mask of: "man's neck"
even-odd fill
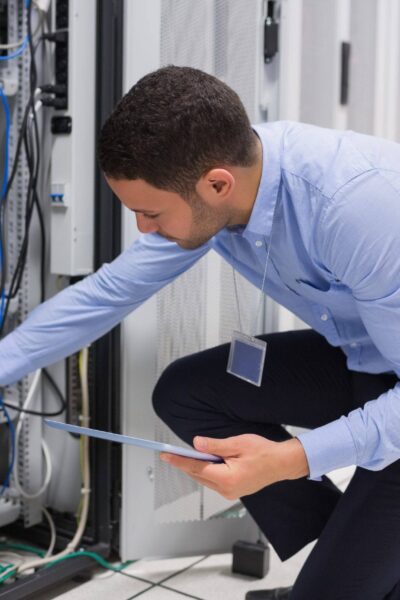
[[[256,161],[251,167],[237,167],[235,170],[236,187],[234,192],[233,203],[235,207],[230,225],[246,225],[250,218],[258,192],[262,173],[263,161],[263,153],[261,141],[258,136],[254,133],[256,140]]]

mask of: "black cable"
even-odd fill
[[[41,303],[45,298],[45,251],[46,243],[44,218],[37,191],[37,181],[39,173],[40,156],[39,137],[37,126],[33,128],[35,132],[36,158],[37,156],[36,164],[34,163],[33,148],[29,145],[33,143],[29,139],[29,129],[26,130],[24,138],[25,151],[27,159],[30,176],[30,184],[28,188],[31,193],[31,199],[27,199],[27,210],[23,250],[20,256],[20,260],[16,267],[16,271],[19,275],[16,284],[12,283],[10,287],[9,295],[11,298],[15,297],[19,290],[21,283],[25,265],[29,239],[29,228],[34,206],[36,206],[38,214],[40,230],[41,244],[41,262],[40,269],[41,291]],[[35,116],[33,122],[35,126]]]
[[[32,3],[30,3],[28,9],[28,17],[27,22],[29,46],[31,56],[29,77],[30,85],[30,95],[25,109],[19,134],[11,174],[7,184],[2,210],[4,216],[8,196],[17,173],[22,147],[24,147],[29,173],[29,179],[26,202],[25,221],[25,229],[20,251],[11,282],[0,331],[2,333],[11,300],[15,298],[20,288],[25,267],[29,240],[29,233],[33,211],[36,206],[39,221],[41,242],[41,257],[40,274],[41,302],[45,300],[45,252],[46,244],[44,216],[37,190],[40,165],[40,142],[37,119],[35,108],[35,92],[37,84],[37,70],[35,58],[35,54],[39,44],[45,39],[42,35],[34,47],[33,45],[31,21]],[[61,415],[66,410],[67,404],[60,389],[50,374],[44,368],[43,373],[58,397],[61,405],[59,410],[51,412],[37,411],[21,408],[5,402],[5,406],[18,412],[43,417],[48,417]],[[4,221],[0,213],[0,243],[4,249],[3,256],[5,256],[4,229]],[[5,288],[6,271],[4,267],[1,274],[0,293]],[[32,128],[29,127],[30,113],[32,117]]]
[[[60,409],[56,411],[52,412],[45,412],[35,411],[28,409],[24,409],[20,407],[13,405],[3,401],[3,405],[10,409],[17,411],[15,412],[30,414],[28,415],[42,417],[49,417],[58,416],[64,413],[64,409]]]
[[[37,186],[40,164],[40,147],[38,127],[35,108],[35,92],[37,81],[37,71],[35,57],[36,50],[43,39],[43,35],[33,46],[31,21],[32,3],[30,3],[28,9],[28,17],[27,21],[29,46],[31,56],[30,67],[30,96],[25,110],[17,145],[12,171],[7,186],[2,208],[4,214],[7,198],[17,172],[20,153],[23,143],[27,160],[30,175],[27,194],[24,238],[21,245],[20,252],[10,285],[0,330],[0,336],[3,331],[11,300],[18,294],[21,284],[26,262],[29,240],[29,232],[33,209],[35,205],[38,213],[41,241],[41,262],[40,269],[41,291],[41,301],[43,302],[45,298],[45,229],[43,213],[37,192]],[[29,130],[28,125],[30,112],[32,113],[33,133],[33,142],[36,152],[36,158],[29,137]],[[4,220],[0,216],[0,243],[4,246]],[[4,267],[2,271],[0,293],[5,288],[6,270]]]
[[[37,411],[22,408],[6,402],[3,399],[3,403],[6,407],[16,411],[16,412],[29,414],[34,416],[45,417],[49,417],[58,416],[64,413],[67,407],[67,403],[60,389],[52,377],[45,368],[43,369],[43,373],[46,378],[56,393],[59,399],[61,405],[60,409],[51,412]]]
[[[30,151],[28,151],[30,141],[29,137],[30,131],[28,126],[29,120],[29,116],[26,125],[24,137],[25,148],[30,174],[32,175],[28,189],[31,193],[31,199],[28,192],[27,207],[28,217],[26,225],[26,232],[27,240],[22,263],[20,267],[20,274],[17,287],[12,293],[14,297],[20,287],[26,260],[26,255],[28,247],[30,222],[34,206],[36,206],[39,219],[41,242],[41,264],[40,268],[41,278],[41,303],[45,298],[45,230],[43,214],[40,204],[37,188],[40,166],[40,143],[34,96],[37,85],[37,70],[35,56],[38,44],[34,48],[32,36],[32,2],[28,7],[28,16],[27,21],[29,48],[31,57],[30,66],[30,95],[29,102],[31,110],[33,129],[32,137],[33,141]]]
[[[6,208],[9,193],[13,184],[18,168],[20,154],[23,142],[23,138],[29,113],[30,105],[28,101],[25,109],[20,131],[19,133],[13,165],[10,176],[8,181],[2,206],[2,212],[4,216]],[[7,269],[3,268],[1,276],[0,291],[2,291],[5,287],[6,274],[6,270]],[[1,237],[4,241],[4,226],[5,220],[0,213],[1,227]],[[3,251],[3,257],[5,257],[5,253]],[[3,317],[3,324],[5,320]]]
[[[66,401],[60,389],[53,378],[47,370],[48,369],[43,369],[43,373],[53,388],[59,398],[61,404],[66,410],[67,405]]]
[[[34,110],[34,120],[33,120],[35,132],[36,146],[36,167],[35,182],[33,192],[33,200],[37,211],[39,222],[41,245],[40,275],[41,286],[41,302],[45,301],[45,265],[46,243],[46,233],[43,212],[37,190],[37,182],[39,174],[40,156],[40,150],[39,135],[36,118],[36,114]]]
[[[23,139],[24,143],[25,154],[27,159],[28,168],[30,176],[29,179],[26,203],[25,218],[25,230],[24,237],[22,242],[18,259],[11,282],[7,298],[10,300],[16,297],[21,285],[28,249],[30,225],[34,207],[35,181],[35,170],[33,162],[33,156],[32,149],[30,146],[31,142],[28,138],[28,131],[25,130]],[[8,307],[9,302],[6,306],[6,312]]]
[[[16,150],[14,158],[13,165],[5,193],[4,204],[7,199],[15,178],[17,172],[20,154],[21,149],[23,140],[23,135],[26,128],[27,122],[29,116],[29,112],[32,105],[31,96],[30,97],[25,108],[24,114],[19,135],[17,142]],[[43,40],[43,36],[41,36],[34,47],[33,54],[34,56],[40,44]],[[32,96],[32,90],[31,93]]]
[[[27,138],[27,132],[25,127],[23,134],[23,139],[26,157],[27,157],[28,169],[30,174],[26,204],[25,227],[24,237],[21,245],[20,252],[10,285],[9,291],[7,295],[7,300],[4,312],[2,325],[0,331],[0,335],[4,326],[9,307],[10,301],[15,298],[19,290],[21,283],[26,260],[29,240],[29,230],[34,204],[32,197],[35,189],[35,174],[33,171],[32,156],[29,147],[29,142]]]
[[[29,46],[31,54],[30,79],[30,97],[25,108],[21,126],[17,142],[11,173],[7,183],[5,194],[0,213],[0,244],[3,254],[4,259],[0,282],[0,295],[5,288],[6,278],[5,241],[5,230],[4,232],[5,221],[4,217],[7,204],[8,197],[18,170],[20,155],[29,117],[30,110],[33,109],[33,117],[35,129],[37,130],[36,114],[34,110],[34,94],[36,87],[37,71],[34,56],[40,44],[48,38],[48,34],[42,34],[34,46],[32,41],[31,20],[31,3],[29,3],[28,24]],[[8,310],[8,306],[6,306],[6,312],[4,314],[2,327],[0,327],[0,335],[2,333]],[[42,270],[44,273],[44,260],[42,260]],[[64,34],[65,32],[61,31],[52,33],[58,34],[59,33]],[[40,156],[40,147],[38,144],[38,156]],[[39,213],[39,201],[36,204]],[[42,289],[44,286],[43,281],[44,277],[42,277]],[[42,294],[42,302],[45,296]],[[42,232],[45,228],[41,226]],[[39,214],[39,220],[42,218]],[[15,297],[14,293],[11,297]],[[36,137],[38,142],[38,135]]]

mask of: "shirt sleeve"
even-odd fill
[[[361,318],[372,341],[396,374],[400,375],[400,178],[397,173],[372,170],[348,183],[329,203],[326,209],[316,238],[322,264],[351,291]],[[394,388],[337,420],[317,429],[298,435],[308,458],[311,478],[315,478],[334,469],[354,464],[370,470],[380,470],[400,458],[400,382]]]
[[[148,234],[142,236],[112,262],[103,265],[97,272],[74,285],[67,288],[33,310],[22,324],[0,342],[0,385],[4,386],[16,381],[31,371],[55,362],[76,351],[103,335],[151,296],[189,268],[207,252],[210,246],[206,244],[195,250],[185,250],[155,234]]]

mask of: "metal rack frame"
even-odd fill
[[[91,505],[89,521],[82,544],[87,549],[108,558],[112,551],[118,549],[121,476],[121,449],[118,445],[100,444],[94,440],[91,451],[93,501]],[[103,122],[122,95],[123,0],[97,0],[97,12],[96,133],[100,131]],[[118,431],[120,410],[119,397],[120,334],[117,328],[93,344],[93,369],[91,387],[91,397],[96,399],[91,408],[93,426],[102,429],[112,428]],[[115,200],[96,165],[95,186],[95,268],[112,259],[119,253],[121,246],[121,207]],[[33,598],[93,567],[93,560],[83,556],[70,559],[25,577],[0,589],[0,600],[19,600]],[[27,530],[19,523],[4,529],[10,535],[23,537],[41,545],[46,545],[48,534],[46,528],[40,525]],[[57,547],[63,547],[71,539],[76,526],[74,519],[60,518],[55,521],[58,530]]]

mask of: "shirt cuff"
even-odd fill
[[[355,444],[350,430],[348,426],[346,417],[342,417],[337,420],[315,429],[301,434],[297,436],[302,444],[307,457],[310,474],[309,478],[318,480],[321,476],[336,469],[355,464],[357,463],[357,453]]]

